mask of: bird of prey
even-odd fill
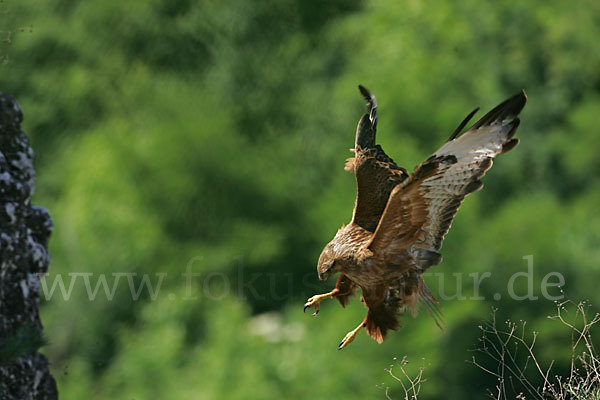
[[[407,310],[415,315],[419,298],[438,326],[441,315],[437,301],[422,279],[422,273],[441,262],[442,256],[438,251],[456,213],[465,196],[480,189],[483,185],[480,179],[492,165],[493,158],[514,148],[519,142],[513,136],[519,124],[518,115],[526,103],[526,94],[522,91],[498,105],[461,135],[463,130],[478,108],[469,114],[441,147],[410,174],[391,159],[376,142],[377,118],[377,100],[366,88],[358,86],[367,103],[368,112],[359,120],[355,138],[354,157],[347,159],[345,169],[356,175],[357,193],[352,220],[338,230],[334,238],[325,246],[318,260],[317,270],[319,279],[324,280],[339,272],[336,286],[332,291],[309,298],[303,309],[314,307],[316,316],[321,301],[327,298],[336,298],[344,307],[357,287],[361,289],[363,302],[368,309],[365,319],[344,337],[338,348],[342,349],[352,342],[361,329],[381,344],[388,331],[400,329],[398,318]]]

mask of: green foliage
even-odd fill
[[[8,49],[11,62],[1,67],[0,89],[16,96],[25,112],[24,130],[32,137],[38,172],[36,202],[50,208],[56,226],[50,245],[53,259],[47,287],[60,275],[67,284],[76,279],[68,301],[55,292],[41,313],[52,343],[47,348],[63,398],[383,398],[386,393],[376,388],[387,379],[392,399],[404,394],[384,370],[394,357],[425,361],[422,398],[464,399],[478,396],[494,383],[464,363],[478,336],[477,326],[493,305],[542,328],[553,303],[543,299],[541,284],[547,273],[560,272],[565,278],[565,290],[578,298],[600,299],[593,279],[600,263],[599,175],[595,122],[600,106],[600,51],[597,1],[583,0],[576,7],[564,1],[339,1],[172,1],[84,2],[24,0],[7,4],[13,18],[10,28],[33,25],[33,33],[15,33]],[[331,286],[318,283],[314,269],[320,249],[350,217],[355,195],[355,180],[342,169],[364,106],[355,86],[360,82],[377,94],[380,106],[379,141],[393,159],[410,169],[434,151],[477,104],[485,111],[524,87],[529,97],[518,133],[522,143],[512,152],[499,158],[485,180],[484,190],[466,199],[443,246],[444,262],[426,279],[434,292],[452,295],[460,273],[463,298],[441,298],[447,320],[443,333],[425,316],[403,319],[405,327],[380,346],[363,335],[341,353],[336,351],[339,340],[365,316],[357,298],[346,310],[331,302],[314,319],[300,312],[304,299]],[[516,301],[509,296],[508,283],[514,273],[527,272],[529,255],[533,255],[533,300]],[[93,290],[103,273],[110,287],[121,274],[110,300],[100,285],[95,300],[89,300],[82,274],[87,274]],[[145,273],[154,287],[164,278],[155,297],[145,288],[134,301],[128,282],[139,288]],[[530,282],[521,277],[513,282],[515,294],[526,295]],[[477,287],[469,273],[492,273]],[[540,337],[539,348],[552,348],[553,335]],[[421,364],[403,367],[413,377]],[[539,355],[543,361],[557,357],[550,351]],[[189,270],[197,274],[189,283],[183,275]],[[569,368],[562,358],[556,367]]]

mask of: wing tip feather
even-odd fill
[[[370,91],[365,87],[359,83],[358,88],[360,92],[367,101],[371,101],[374,97]]]
[[[368,89],[363,86],[359,84],[358,88],[363,97],[367,102],[367,107],[372,117],[373,112],[377,107],[378,106],[376,98]]]
[[[472,129],[476,129],[485,126],[490,125],[497,121],[504,122],[502,121],[512,120],[514,121],[524,107],[527,101],[527,96],[524,90],[522,90],[498,105],[473,125]]]
[[[519,141],[519,139],[518,138],[514,138],[503,144],[503,145],[500,153],[503,154],[508,152],[518,145]]]
[[[447,141],[448,142],[453,140],[461,133],[464,128],[475,114],[479,111],[480,107],[476,107],[472,112],[468,114],[465,118],[459,125],[452,134]]]
[[[473,193],[479,190],[483,187],[483,182],[479,181],[481,180],[476,179],[465,186],[464,191],[465,195]]]
[[[357,128],[356,139],[355,141],[356,147],[369,148],[375,146],[375,139],[377,127],[377,101],[374,95],[362,85],[358,85],[359,91],[367,102],[367,107],[368,113],[364,115],[360,120]]]

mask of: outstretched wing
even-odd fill
[[[368,112],[361,118],[357,127],[354,152],[356,157],[347,159],[345,169],[355,173],[357,182],[357,194],[352,222],[373,233],[377,226],[388,201],[391,191],[408,177],[408,173],[404,168],[398,167],[394,161],[386,155],[381,146],[376,145],[377,113],[377,100],[367,89],[359,85],[360,90],[367,102]]]
[[[512,149],[519,142],[513,136],[519,124],[518,115],[526,103],[526,94],[521,92],[498,105],[461,136],[457,136],[462,128],[457,129],[444,145],[417,168],[403,184],[395,188],[391,194],[381,220],[369,245],[370,250],[383,256],[387,264],[408,266],[412,265],[422,271],[441,262],[441,256],[437,253],[459,207],[466,195],[480,189],[483,185],[480,179],[491,166],[493,158]]]

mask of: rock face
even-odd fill
[[[19,128],[23,117],[20,107],[12,97],[0,92],[0,400],[58,399],[56,384],[49,372],[47,358],[36,350],[41,343],[42,325],[39,318],[39,291],[41,274],[46,273],[49,265],[48,240],[52,230],[52,221],[45,208],[30,205],[34,187],[33,150],[25,133]]]

